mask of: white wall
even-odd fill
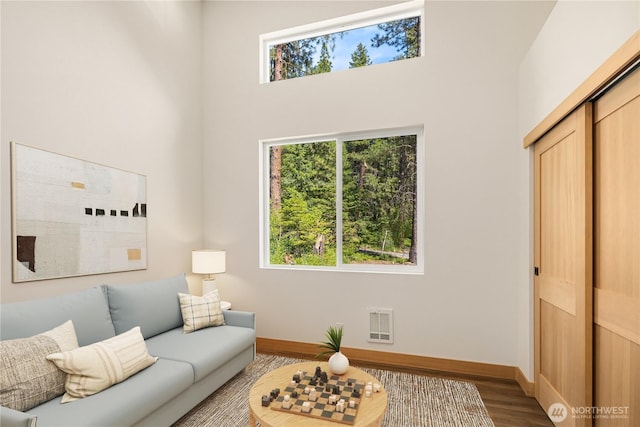
[[[207,2],[204,7],[204,128],[205,186],[204,233],[207,246],[227,249],[227,273],[218,277],[219,289],[238,308],[257,312],[258,336],[305,342],[319,342],[328,324],[345,323],[345,346],[508,365],[517,364],[518,287],[527,273],[518,250],[526,236],[518,186],[517,67],[550,9],[550,4],[507,2],[427,2],[426,25],[426,57],[264,85],[258,83],[258,34],[380,6],[371,2]],[[426,274],[419,276],[351,273],[259,270],[258,139],[420,124],[425,126],[426,162]],[[395,309],[395,343],[391,345],[367,343],[368,319],[366,308],[371,306]]]
[[[640,28],[640,1],[559,1],[553,10],[521,64],[518,77],[518,121],[519,147],[526,135],[570,94],[612,54]],[[529,239],[521,241],[522,265],[527,267],[529,279],[533,268],[533,183],[532,148],[526,150],[520,149],[518,155],[518,165],[521,201],[521,216],[528,216],[530,220],[523,224]],[[519,341],[518,364],[528,377],[533,378],[533,283],[529,280],[519,285],[518,310],[518,334]]]
[[[561,0],[556,5],[541,31],[522,62],[519,74],[519,131],[522,138],[541,121],[600,66],[606,59],[635,33],[640,26],[640,0],[616,1],[581,1]]]
[[[190,270],[190,250],[200,246],[202,238],[201,123],[201,46],[201,4],[196,2],[21,2],[1,1],[1,11],[1,174],[1,302],[30,299],[82,289],[102,283],[127,283],[172,275]],[[63,154],[146,175],[148,212],[148,270],[15,284],[11,280],[10,140]]]

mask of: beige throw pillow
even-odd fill
[[[78,347],[76,335],[73,323],[69,320],[60,326],[38,335],[28,338],[0,341],[0,405],[20,411],[26,411],[64,393],[66,375],[45,357],[52,352],[70,350]]]
[[[67,351],[75,349],[79,346],[74,326],[72,321],[68,320],[68,321],[58,327],[43,333],[39,335],[42,335],[51,338],[59,345],[61,351]]]
[[[136,373],[155,363],[158,359],[150,356],[139,327],[135,327],[128,331],[112,338],[70,351],[54,353],[47,356],[58,368],[67,373],[65,385],[65,393],[61,402],[65,403],[92,395],[124,380]]]
[[[224,325],[224,317],[221,308],[218,290],[214,290],[201,297],[193,295],[178,293],[184,325],[182,330],[187,333],[207,327]]]

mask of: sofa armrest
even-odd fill
[[[0,425],[3,427],[35,427],[36,425],[37,417],[31,414],[26,413],[22,412],[2,406],[0,409]]]
[[[226,325],[244,327],[255,329],[255,313],[251,312],[224,310],[223,312],[225,323]]]

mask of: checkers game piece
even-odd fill
[[[272,410],[282,411],[344,424],[353,425],[359,408],[362,395],[366,384],[351,378],[344,378],[334,375],[328,376],[327,387],[318,385],[314,386],[309,385],[318,377],[312,373],[302,372],[299,383],[289,385],[282,391],[282,395],[274,399],[270,406]],[[308,394],[304,393],[305,388],[315,389],[317,401],[311,401]],[[342,400],[341,412],[336,409],[337,404],[329,404],[329,398],[332,394],[336,396],[336,403]],[[284,395],[290,395],[291,406],[283,405]],[[333,394],[336,390],[339,394]]]

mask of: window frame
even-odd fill
[[[267,33],[259,35],[259,84],[270,83],[270,69],[269,46],[274,45],[346,31],[397,20],[415,17],[420,17],[420,57],[424,56],[425,48],[424,0],[412,0],[403,3],[344,16]]]
[[[399,274],[424,274],[425,247],[424,242],[425,218],[425,194],[424,190],[425,166],[426,160],[424,156],[424,125],[397,128],[349,132],[340,132],[294,137],[259,139],[259,226],[260,230],[259,247],[259,267],[263,269],[328,271]],[[416,135],[416,149],[417,235],[416,243],[417,261],[415,265],[369,264],[344,264],[342,249],[343,244],[342,223],[343,212],[342,199],[342,182],[343,178],[342,151],[343,143],[363,139],[385,138],[405,135]],[[271,146],[320,142],[329,141],[335,141],[336,161],[336,266],[326,266],[270,264],[270,150]]]

